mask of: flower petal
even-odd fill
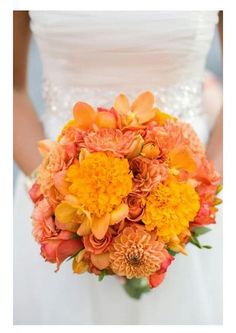
[[[144,93],[139,95],[133,103],[131,107],[131,109],[135,114],[137,119],[140,124],[147,122],[154,118],[156,114],[155,109],[153,109],[154,99],[154,95],[150,92],[146,92]]]
[[[77,213],[76,212],[77,210],[69,204],[65,202],[61,202],[56,208],[55,211],[55,215],[57,219],[58,219],[60,223],[65,223],[65,224],[69,223],[76,222]]]
[[[123,94],[120,94],[116,99],[114,103],[114,107],[116,111],[117,110],[119,114],[127,114],[129,112],[130,108],[129,101],[127,97]]]
[[[88,235],[91,231],[91,221],[86,217],[85,217],[78,230],[77,229],[77,234],[81,236],[83,236]]]
[[[92,228],[91,226],[92,232],[97,239],[102,239],[105,235],[108,229],[110,220],[110,216],[111,215],[107,214],[101,218],[93,218],[92,221]]]
[[[126,217],[128,216],[129,208],[127,204],[122,203],[119,207],[114,210],[113,211],[110,216],[110,225],[113,225],[120,222],[121,221]]]
[[[109,254],[107,251],[106,253],[98,254],[100,255],[91,254],[91,261],[95,267],[101,270],[102,270],[108,267],[109,265]]]
[[[96,114],[94,110],[89,104],[81,102],[79,102],[75,104],[73,110],[74,117],[79,128],[85,130],[91,128],[91,127],[95,120],[96,116]]]
[[[194,172],[196,169],[196,163],[192,156],[192,153],[186,148],[182,148],[178,149],[174,149],[170,152],[169,157],[170,163],[172,168],[181,169],[185,170],[189,172]]]

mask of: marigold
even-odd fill
[[[156,228],[158,237],[168,244],[173,239],[174,239],[189,227],[189,222],[194,220],[195,217],[198,212],[200,206],[199,201],[199,196],[193,187],[187,183],[178,183],[172,180],[165,184],[161,184],[146,198],[146,209],[142,220],[145,224],[147,230],[152,230]]]
[[[110,213],[121,204],[122,200],[126,197],[131,190],[132,186],[132,174],[129,168],[129,164],[127,159],[120,159],[102,152],[96,152],[98,153],[89,154],[85,159],[81,161],[80,165],[74,165],[69,168],[67,174],[67,181],[71,183],[68,190],[77,197],[78,201],[82,208],[99,217],[101,217],[108,213]]]
[[[140,225],[133,224],[125,228],[119,236],[115,239],[113,244],[110,250],[110,262],[111,268],[115,274],[121,276],[125,276],[129,279],[134,278],[138,278],[149,277],[153,273],[160,269],[162,261],[164,263],[166,251],[164,248],[164,243],[153,239],[152,235],[145,230],[145,228]]]

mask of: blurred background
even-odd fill
[[[32,39],[31,42],[29,54],[28,77],[28,82],[29,92],[34,105],[38,113],[41,114],[43,111],[44,107],[43,103],[41,86],[42,84],[42,68],[39,54],[37,46],[34,39]],[[206,66],[207,69],[216,75],[218,79],[222,82],[223,77],[222,60],[221,49],[218,31],[216,26],[215,33],[210,50],[208,56]],[[17,166],[14,162],[13,170],[14,184],[19,171]]]

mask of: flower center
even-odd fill
[[[132,248],[131,246],[131,248],[127,250],[126,257],[127,262],[131,265],[134,266],[139,266],[143,264],[143,258],[144,254],[142,249],[136,248]]]

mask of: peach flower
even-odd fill
[[[32,214],[33,227],[33,231],[32,232],[34,237],[37,242],[40,242],[47,238],[54,236],[58,234],[56,226],[54,221],[53,214],[53,209],[52,207],[46,198],[44,198],[44,199],[38,202],[35,207]]]
[[[72,159],[68,157],[65,148],[61,144],[45,140],[39,143],[40,150],[45,156],[41,164],[38,169],[37,183],[40,185],[40,189],[44,196],[47,197],[50,202],[54,207],[63,199],[63,195],[58,189],[55,185],[55,178],[56,174],[68,168],[68,166],[72,163]]]
[[[119,236],[115,238],[113,243],[110,249],[110,262],[111,268],[116,275],[121,276],[125,276],[129,279],[134,278],[139,278],[148,277],[152,274],[157,271],[161,268],[161,264],[165,261],[166,255],[164,247],[164,243],[156,240],[152,237],[151,233],[147,232],[143,226],[135,224],[131,224],[131,226],[126,227]]]
[[[96,132],[89,132],[85,135],[84,140],[84,146],[91,152],[97,152],[101,151],[106,152],[111,152],[115,155],[113,156],[122,157],[126,156],[130,158],[139,154],[142,148],[143,140],[141,136],[132,131],[127,131],[123,133],[118,129],[101,129]]]
[[[139,156],[131,160],[130,165],[133,175],[133,191],[142,193],[143,192],[149,192],[157,185],[161,182],[167,179],[168,174],[168,170],[166,166],[163,164],[159,163],[159,161],[155,160],[151,160],[141,156]]]

